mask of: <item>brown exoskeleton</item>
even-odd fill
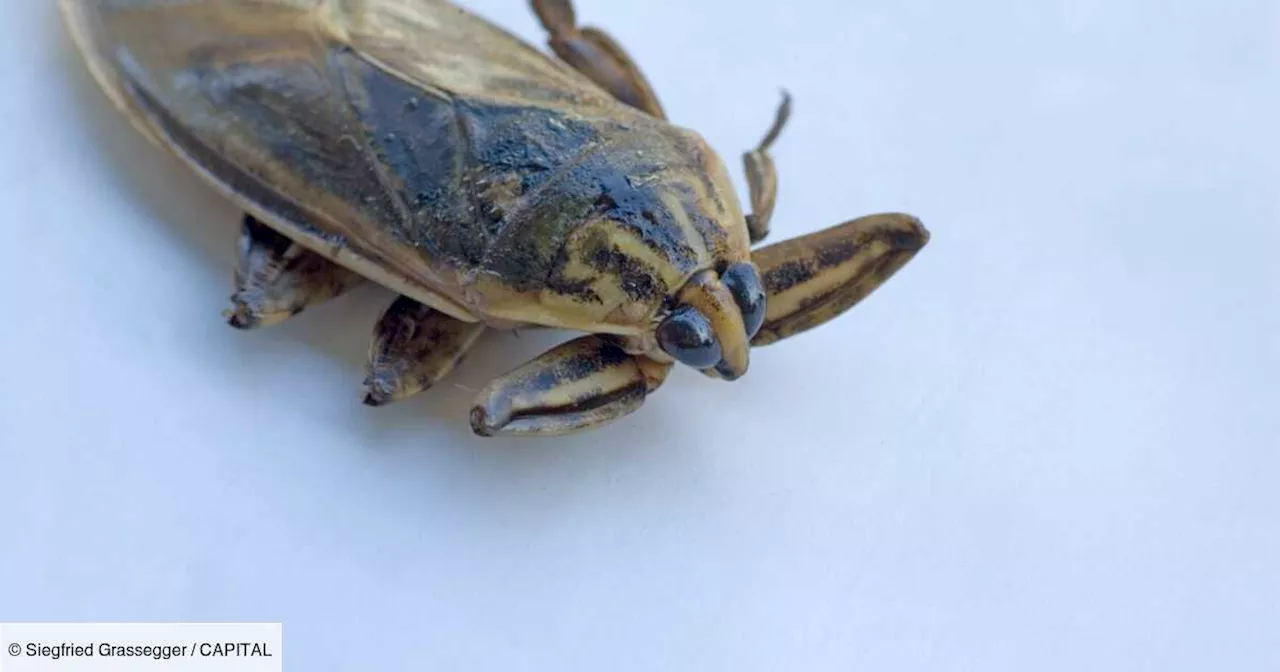
[[[760,146],[745,155],[751,213],[744,215],[722,161],[698,134],[669,123],[651,86],[625,51],[600,29],[579,28],[569,0],[533,0],[557,60],[443,0],[60,0],[66,21],[102,88],[146,136],[181,159],[245,210],[230,323],[243,329],[272,324],[369,279],[402,294],[377,324],[366,383],[368,404],[381,405],[410,396],[443,378],[485,330],[537,325],[586,333],[492,382],[478,397],[470,419],[477,434],[560,434],[600,425],[635,411],[678,362],[730,381],[747,373],[750,347],[772,343],[833,319],[874,290],[924,246],[929,235],[917,219],[896,213],[868,217],[752,251],[768,233],[777,190],[777,173],[768,152],[787,120],[789,99]]]

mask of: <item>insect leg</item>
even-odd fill
[[[752,346],[767,345],[805,331],[831,320],[855,305],[887,280],[928,243],[929,233],[917,218],[901,214],[882,214],[860,218],[826,230],[771,245],[753,252],[752,259],[760,271],[767,296],[766,318],[763,327],[753,339]]]
[[[612,94],[618,100],[661,119],[665,119],[665,114],[650,84],[634,61],[613,38],[601,30],[591,27],[578,28],[571,0],[532,0],[533,8],[545,29],[550,33],[549,45],[560,58]]]
[[[644,356],[628,354],[611,339],[594,335],[579,338],[555,348],[512,372],[493,381],[478,396],[470,414],[473,431],[482,436],[507,435],[564,435],[604,425],[633,412],[642,405],[646,396],[661,385],[671,368],[671,364],[659,363]]]
[[[757,147],[744,155],[745,172],[748,180],[750,200],[753,212],[746,217],[751,243],[758,243],[768,235],[775,206],[778,189],[778,177],[776,168],[768,150],[778,138],[790,117],[792,101],[791,96],[784,90],[783,101],[777,111],[776,119],[765,137]]]
[[[235,272],[235,291],[231,298],[234,308],[223,312],[231,326],[241,329],[249,329],[277,324],[309,307],[339,295],[364,281],[360,276],[304,248],[246,214],[238,243],[238,260]]]
[[[427,389],[450,373],[462,359],[485,329],[483,323],[467,323],[423,305],[407,297],[400,297],[386,311],[377,324],[369,356],[365,404],[372,406],[382,406],[403,399]]]

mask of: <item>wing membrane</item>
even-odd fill
[[[435,166],[443,189],[462,176],[468,140],[453,120],[457,100],[474,97],[588,112],[610,109],[617,104],[587,80],[489,24],[449,4],[431,0],[62,0],[67,19],[107,92],[153,138],[185,158],[205,176],[247,208],[324,255],[457,317],[474,320],[462,294],[464,269],[452,269],[406,237],[417,208],[374,150],[389,145],[383,134],[372,144],[369,134],[410,133],[418,143],[434,143],[449,165]],[[361,85],[371,68],[401,80],[414,95],[403,101],[371,100]],[[352,105],[404,105],[406,127],[374,128],[364,123],[372,117]],[[460,200],[449,207],[461,212],[468,205]]]

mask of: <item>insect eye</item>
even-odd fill
[[[659,344],[664,351],[682,363],[697,369],[704,369],[716,365],[722,358],[721,348],[708,319],[697,310],[688,306],[677,309],[659,325],[656,333]]]
[[[721,277],[721,281],[731,293],[741,312],[749,340],[758,333],[765,319],[766,309],[766,295],[757,271],[750,263],[738,263],[727,268]]]

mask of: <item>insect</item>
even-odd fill
[[[779,182],[769,150],[789,118],[789,97],[763,141],[744,156],[751,214],[745,214],[722,161],[698,134],[669,122],[647,78],[616,41],[600,29],[579,26],[570,0],[532,0],[553,54],[543,53],[473,14],[441,0],[60,0],[63,17],[98,83],[141,133],[178,157],[247,213],[242,224],[229,323],[243,329],[272,325],[369,280],[400,293],[375,326],[366,382],[366,404],[381,406],[420,392],[445,377],[486,330],[536,326],[569,330],[583,334],[488,384],[478,395],[469,419],[477,435],[559,435],[595,427],[635,412],[678,362],[722,380],[736,380],[748,370],[749,351],[807,330],[840,315],[882,284],[926,244],[929,234],[916,218],[902,214],[877,214],[752,251],[768,234]]]

